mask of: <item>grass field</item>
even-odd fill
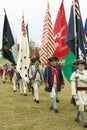
[[[57,113],[55,113],[49,109],[49,104],[50,100],[49,97],[49,93],[45,92],[44,89],[44,85],[40,86],[39,91],[40,89],[40,102],[41,103],[37,104],[33,101],[33,97],[32,93],[27,91],[28,96],[26,96],[20,95],[19,90],[18,88],[16,93],[13,92],[12,88],[12,84],[8,79],[4,85],[2,82],[0,77],[0,130],[83,130],[87,128],[84,128],[82,122],[78,123],[77,124],[74,120],[76,113],[76,107],[70,104],[71,97],[70,84],[67,83],[67,81],[65,81],[65,87],[66,88],[62,89],[61,93],[59,93],[59,98],[60,102],[56,105],[58,105],[59,112]],[[87,113],[85,113],[86,115],[87,117]]]

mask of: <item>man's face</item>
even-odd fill
[[[50,62],[52,66],[56,67],[56,61],[52,61]]]
[[[80,64],[76,67],[81,71],[83,71],[85,66],[84,64]]]

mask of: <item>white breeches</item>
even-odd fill
[[[37,100],[39,100],[39,90],[38,83],[36,82],[33,83],[34,93],[34,98]]]
[[[12,80],[13,86],[13,90],[16,90],[17,81],[18,80],[13,78]]]
[[[26,93],[26,87],[27,89],[26,85],[27,86],[26,82],[22,79],[20,79],[19,82],[20,89],[20,93],[24,93],[22,92]]]
[[[76,104],[79,105],[86,105],[87,104],[86,93],[85,91],[79,91],[77,92],[78,100],[76,100]]]
[[[52,88],[52,91],[50,93],[50,97],[56,99],[56,93],[57,85],[55,83]]]

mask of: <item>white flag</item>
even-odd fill
[[[30,59],[29,53],[30,55],[29,51],[28,38],[27,40],[26,28],[24,20],[24,15],[22,18],[22,37],[19,49],[19,53],[17,65],[17,70],[20,74],[22,78],[26,81],[28,81],[28,78],[27,71],[29,67],[30,61],[29,57]]]

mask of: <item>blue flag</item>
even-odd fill
[[[85,23],[84,30],[86,43],[85,47],[86,53],[86,58],[87,56],[87,19],[86,17]]]
[[[73,0],[71,8],[70,16],[68,26],[68,28],[66,42],[68,46],[70,49],[70,50],[67,56],[63,67],[63,71],[65,76],[69,83],[70,81],[70,77],[73,72],[74,70],[75,72],[75,69],[73,65],[72,64],[73,61],[77,59],[86,59],[86,51],[85,44],[86,46],[84,30],[81,16],[80,9],[79,5],[78,0]]]
[[[11,30],[8,19],[5,11],[4,23],[3,30],[3,44],[2,45],[3,57],[9,60],[11,63],[16,64],[17,62],[17,55],[15,43],[13,38]]]
[[[85,21],[84,31],[87,32],[87,17]]]
[[[86,54],[85,49],[85,37],[83,25],[80,11],[80,8],[78,0],[73,0],[71,8],[70,16],[68,26],[68,28],[66,42],[72,52],[75,54],[76,58],[83,59],[85,59],[85,52]],[[76,35],[75,37],[75,33],[76,31]],[[76,43],[75,41],[76,38]]]

